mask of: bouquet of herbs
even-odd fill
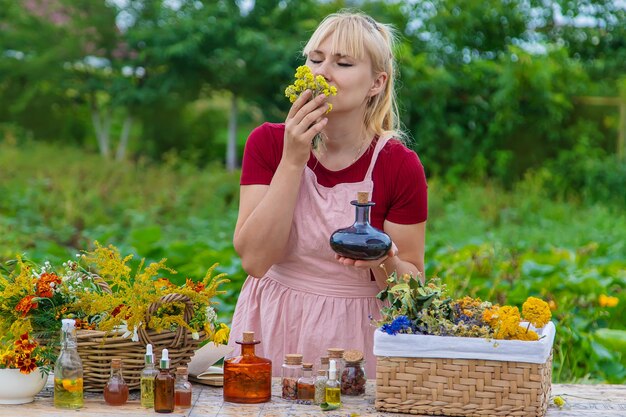
[[[394,273],[388,279],[388,287],[379,293],[378,298],[389,303],[381,310],[382,318],[374,324],[387,334],[413,334],[466,337],[482,337],[494,339],[521,340],[531,341],[539,338],[537,333],[530,328],[530,324],[538,329],[546,325],[551,320],[551,311],[547,302],[531,296],[523,304],[521,314],[517,306],[500,305],[467,296],[456,299],[449,296],[445,285],[435,278],[425,283],[407,274],[399,277]],[[522,321],[528,322],[523,326]]]
[[[314,76],[309,67],[305,65],[297,67],[295,75],[295,80],[293,84],[288,86],[285,90],[285,96],[289,98],[290,102],[293,103],[296,101],[300,94],[307,90],[311,90],[313,99],[322,93],[328,97],[337,95],[337,88],[334,86],[330,86],[325,78],[321,75]],[[312,139],[312,148],[317,149],[320,143],[323,143],[323,137],[321,133],[319,133]],[[327,113],[332,110],[332,104],[329,103]]]
[[[143,260],[134,271],[129,264],[132,256],[123,257],[114,246],[103,247],[96,243],[96,249],[84,253],[56,268],[47,262],[41,267],[20,257],[9,263],[0,274],[0,329],[2,345],[0,352],[0,367],[14,367],[26,370],[34,368],[31,363],[41,367],[54,362],[53,354],[41,345],[49,345],[58,338],[61,318],[75,318],[78,329],[91,329],[120,334],[137,342],[140,330],[171,331],[183,326],[195,340],[202,338],[219,344],[228,342],[229,330],[225,324],[219,322],[214,308],[216,295],[222,293],[217,288],[228,281],[223,274],[212,276],[217,263],[211,267],[201,280],[187,279],[184,285],[173,285],[161,272],[177,273],[165,265],[166,259],[145,266]],[[148,314],[150,308],[168,294],[178,294],[187,298],[188,303],[178,302],[164,303]],[[25,362],[26,354],[31,361]]]

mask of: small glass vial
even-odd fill
[[[284,362],[282,366],[282,377],[281,381],[282,387],[282,398],[292,400],[297,400],[297,382],[302,374],[302,354],[286,354]]]
[[[313,376],[313,363],[302,363],[302,375],[297,381],[297,400],[304,400],[313,401],[315,396],[315,379]]]
[[[188,374],[187,367],[179,367],[176,369],[175,392],[175,406],[182,408],[191,408],[192,390],[192,386],[188,379]]]
[[[363,352],[356,350],[346,350],[343,355],[345,364],[341,376],[341,394],[349,396],[357,396],[365,394],[366,376],[364,366],[364,357]]]
[[[323,370],[326,372],[326,376],[327,376],[329,365],[329,357],[327,356],[323,356],[321,357],[320,358],[320,365],[319,370]]]
[[[343,348],[328,348],[327,350],[329,361],[331,360],[335,360],[336,366],[337,376],[340,377],[343,370],[344,362],[343,358],[344,350]]]
[[[325,389],[325,402],[329,404],[337,407],[341,405],[341,392],[340,383],[337,374],[337,370],[336,363],[334,359],[330,359],[329,368],[329,374]]]
[[[82,362],[77,350],[77,344],[75,323],[75,319],[63,319],[61,333],[61,350],[54,367],[54,406],[58,408],[74,409],[78,409],[84,406],[83,391],[83,373]]]
[[[255,345],[261,342],[254,339],[254,332],[246,331],[243,334],[243,339],[235,342],[241,345],[241,355],[236,357],[231,358],[224,360],[224,390],[223,388],[224,401],[248,404],[268,402],[271,400],[271,390],[272,364],[271,360],[255,355]]]
[[[141,406],[148,408],[154,408],[154,393],[155,377],[159,372],[155,369],[154,362],[154,358],[152,345],[147,343],[146,347],[145,362],[145,366],[142,371],[140,378]]]
[[[122,375],[122,359],[118,358],[113,358],[111,361],[111,370],[110,377],[104,389],[104,398],[106,403],[113,406],[125,405],[128,399],[129,389]]]
[[[175,377],[170,372],[170,366],[169,353],[167,349],[163,349],[160,364],[160,370],[155,379],[154,402],[154,410],[159,413],[170,413],[174,411],[174,391]]]
[[[317,375],[315,382],[315,389],[314,404],[318,405],[325,402],[325,393],[326,383],[328,379],[327,375],[327,371],[323,369],[319,369]]]

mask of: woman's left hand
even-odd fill
[[[378,267],[382,264],[388,259],[397,255],[398,251],[396,246],[392,241],[392,246],[390,250],[382,257],[378,259],[372,260],[357,260],[341,256],[336,253],[335,257],[338,261],[338,262],[346,266],[353,266],[362,269],[373,269]]]

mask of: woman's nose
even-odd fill
[[[318,65],[316,67],[313,71],[314,76],[321,75],[328,81],[330,80],[330,70],[328,61],[325,60]]]

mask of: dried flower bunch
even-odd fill
[[[459,299],[453,299],[448,295],[446,286],[437,279],[433,279],[424,284],[419,280],[407,275],[400,277],[393,273],[388,280],[388,287],[377,295],[383,301],[388,300],[389,304],[381,310],[382,319],[375,324],[388,334],[414,334],[467,337],[481,337],[499,339],[533,341],[539,338],[537,333],[530,329],[530,325],[540,329],[551,320],[551,313],[548,303],[538,298],[530,297],[524,302],[521,313],[516,306],[501,306],[467,296]],[[522,326],[522,321],[529,322]]]
[[[77,261],[68,261],[55,270],[47,261],[42,268],[19,257],[3,269],[6,275],[0,274],[0,332],[0,368],[18,368],[26,370],[34,368],[31,363],[42,368],[54,362],[54,356],[45,346],[58,338],[61,318],[75,318],[79,329],[94,329],[110,332],[116,332],[137,342],[139,330],[171,331],[181,326],[187,329],[195,340],[203,336],[206,340],[223,344],[228,341],[229,329],[225,324],[219,322],[213,306],[217,303],[214,299],[220,285],[228,281],[222,273],[212,277],[216,264],[210,268],[204,278],[196,282],[188,278],[184,285],[175,285],[161,275],[162,271],[176,273],[165,265],[165,259],[144,267],[143,260],[134,273],[129,265],[132,256],[122,257],[115,246],[103,247],[96,243],[96,249],[77,256]],[[177,294],[190,301],[182,302],[165,302],[158,304],[167,294]],[[148,314],[153,302],[160,307]]]
[[[314,76],[308,66],[304,65],[298,67],[296,70],[294,83],[288,86],[285,90],[285,96],[289,98],[290,102],[294,103],[300,95],[302,93],[307,90],[311,90],[312,94],[312,98],[314,98],[321,94],[323,94],[328,97],[337,95],[337,90],[335,86],[330,86],[324,77],[321,75]],[[313,149],[317,149],[320,143],[324,140],[322,136],[319,132],[313,139],[312,144]],[[332,110],[332,104],[328,103],[328,108],[327,113]]]

